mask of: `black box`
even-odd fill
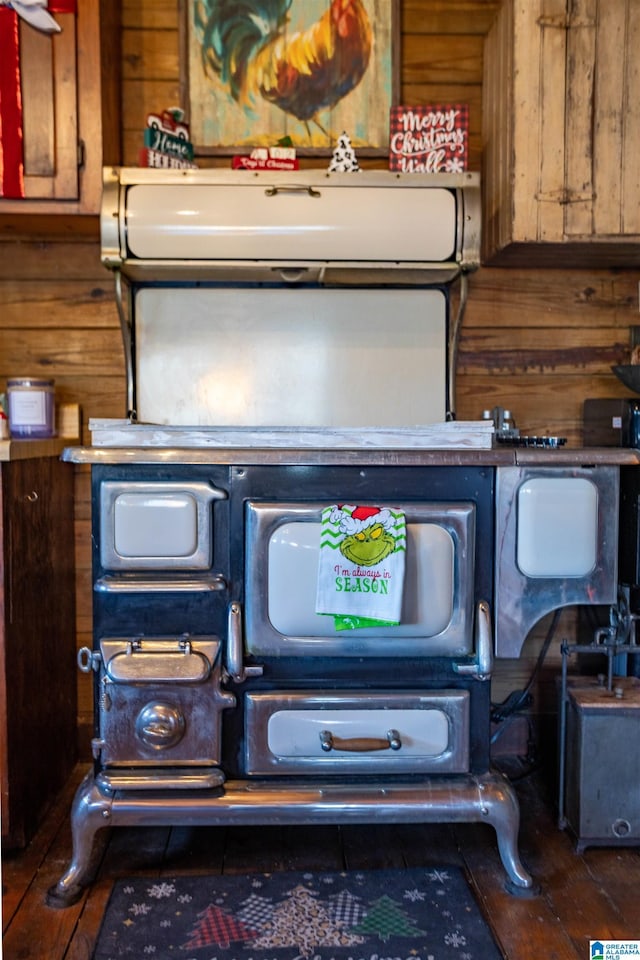
[[[640,429],[640,399],[630,398],[614,399],[585,399],[583,409],[583,443],[585,447],[593,446],[616,447],[639,447]]]

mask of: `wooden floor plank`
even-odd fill
[[[411,824],[389,825],[363,824],[343,827],[343,839],[345,863],[349,869],[377,869],[425,866],[462,865],[462,860],[458,855],[451,824]]]
[[[283,831],[283,860],[286,870],[297,871],[312,870],[326,872],[342,870],[344,866],[340,828],[336,826],[318,825],[287,826]]]
[[[68,827],[69,810],[74,794],[86,771],[86,767],[78,765],[70,779],[52,805],[36,837],[24,850],[2,851],[2,870],[3,892],[2,905],[3,929],[7,928],[46,856],[60,829]]]
[[[379,869],[404,866],[404,860],[401,853],[390,839],[389,827],[375,824],[350,824],[342,828],[345,867],[352,870]]]
[[[84,907],[85,893],[79,902],[65,909],[56,909],[46,905],[46,895],[49,887],[56,883],[68,865],[71,847],[70,828],[68,821],[58,832],[43,864],[37,870],[17,912],[4,933],[3,944],[3,960],[38,960],[63,958],[74,935],[77,921]]]
[[[278,826],[231,827],[227,829],[224,854],[223,873],[230,874],[277,871],[285,869],[283,854],[283,839],[282,828]]]
[[[633,897],[629,897],[630,883],[637,889],[640,882],[640,847],[622,847],[614,850],[605,848],[588,848],[583,854],[584,861],[594,882],[599,883],[606,897],[620,916],[627,931],[635,931],[634,937],[640,936],[640,923],[638,919],[638,906]]]
[[[172,827],[166,850],[161,872],[167,876],[181,870],[187,871],[191,874],[214,875],[221,874],[223,869],[226,831],[224,827]]]
[[[522,898],[511,895],[505,888],[505,877],[501,867],[497,848],[491,836],[491,829],[482,825],[460,824],[456,829],[468,874],[477,899],[506,957],[515,960],[539,957],[552,957],[556,960],[581,960],[564,928],[563,920],[555,915],[543,891],[537,896]]]
[[[633,930],[626,923],[617,906],[607,895],[600,878],[593,875],[583,855],[578,854],[569,834],[558,829],[555,822],[555,816],[543,784],[525,780],[520,791],[521,801],[529,813],[523,824],[521,846],[522,855],[528,859],[529,865],[543,887],[546,896],[556,914],[565,918],[564,928],[573,941],[578,955],[584,956],[589,939],[628,939],[637,935],[637,921]],[[636,874],[636,883],[640,882],[640,869]],[[609,850],[610,859],[616,854]]]
[[[162,859],[162,853],[168,844],[170,828],[154,827],[110,829],[105,851],[99,871],[85,898],[66,960],[86,960],[90,957],[115,880],[135,875],[148,876],[159,876]]]

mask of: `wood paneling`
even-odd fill
[[[404,33],[441,36],[448,34],[476,34],[483,37],[488,31],[500,7],[501,0],[431,0],[427,3],[422,0],[403,0],[401,17],[401,28]]]
[[[622,397],[630,395],[609,370],[610,365],[626,358],[630,326],[638,322],[638,269],[605,269],[603,265],[568,270],[557,256],[551,269],[481,267],[470,279],[470,297],[461,331],[457,385],[457,414],[462,419],[478,419],[484,410],[498,404],[511,410],[522,432],[566,437],[574,445],[582,442],[582,401],[587,397]],[[0,243],[0,380],[32,370],[55,376],[58,398],[82,406],[84,442],[90,442],[87,424],[90,417],[123,417],[126,409],[123,357],[111,275],[101,266],[97,235],[84,241],[75,231],[56,242],[15,239]],[[485,35],[502,5],[496,0],[402,0],[402,102],[466,101],[470,108],[470,169],[480,170],[484,161],[481,137],[483,103],[487,102],[482,84]],[[124,0],[122,7],[122,128],[125,163],[136,164],[147,114],[179,102],[178,0]],[[77,645],[91,643],[91,607],[88,469],[76,468]],[[533,632],[520,660],[498,662],[495,673],[495,697],[502,700],[511,688],[525,685],[544,635],[542,625]],[[79,717],[86,733],[91,723],[91,679],[78,674]],[[507,173],[489,164],[484,177],[502,177]],[[489,91],[492,110],[501,101],[496,90]],[[557,667],[557,641],[548,660]],[[495,116],[496,123],[510,123],[506,114]],[[572,621],[568,619],[565,635],[571,635]],[[547,700],[543,681],[539,697]]]

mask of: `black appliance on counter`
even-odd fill
[[[640,398],[625,398],[595,399],[585,399],[583,406],[583,441],[585,447],[627,447],[636,448],[640,447]]]

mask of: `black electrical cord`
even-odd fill
[[[532,699],[531,690],[546,657],[548,650],[555,635],[562,610],[556,609],[543,644],[540,650],[533,670],[525,688],[521,690],[513,691],[502,703],[496,704],[492,703],[490,716],[493,723],[502,723],[514,714],[530,705]]]
[[[529,679],[524,689],[514,691],[500,704],[492,704],[490,716],[492,723],[497,725],[489,741],[492,746],[510,725],[532,701],[531,690],[545,659],[550,646],[554,638],[562,611],[558,608],[554,613],[544,641]],[[537,768],[538,764],[535,747],[535,737],[531,716],[525,715],[528,731],[527,756],[521,759],[525,765],[518,770],[502,770],[511,782],[516,782],[528,776]]]

